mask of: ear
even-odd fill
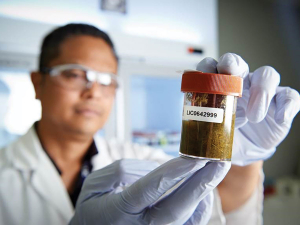
[[[35,90],[35,94],[36,94],[35,98],[40,100],[42,88],[43,75],[41,73],[37,72],[32,72],[31,75],[31,80]]]

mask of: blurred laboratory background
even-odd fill
[[[294,0],[171,0],[88,0],[51,0],[46,1],[32,0],[0,0],[0,148],[26,132],[36,120],[40,118],[41,109],[40,104],[36,99],[30,79],[30,71],[36,70],[40,44],[44,35],[57,26],[72,22],[90,23],[108,32],[114,41],[120,60],[119,75],[122,79],[121,87],[118,91],[115,105],[108,123],[99,134],[109,138],[116,137],[121,140],[127,140],[160,148],[169,154],[177,156],[180,142],[181,123],[183,96],[180,90],[182,70],[195,68],[197,63],[205,57],[212,57],[217,59],[226,52],[233,52],[241,55],[253,70],[264,65],[272,65],[281,75],[281,85],[290,86],[300,91],[300,71],[298,67],[300,56],[300,0]],[[297,224],[300,220],[300,116],[298,115],[288,136],[279,147],[275,155],[264,164],[265,182],[264,224]]]

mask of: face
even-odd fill
[[[91,88],[80,91],[66,89],[54,82],[52,77],[48,75],[44,75],[37,73],[33,73],[32,78],[36,92],[36,97],[41,100],[42,108],[42,120],[52,124],[55,128],[70,132],[80,134],[93,135],[103,127],[109,116],[114,100],[114,94],[108,96],[103,94],[100,85],[93,84]],[[88,36],[76,36],[65,40],[60,47],[60,55],[50,63],[49,67],[66,64],[79,64],[100,72],[117,73],[117,62],[109,45],[99,38]]]

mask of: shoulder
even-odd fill
[[[0,129],[0,149],[1,149],[7,146],[19,137],[19,135],[8,132],[6,129]]]
[[[40,143],[35,133],[34,129],[31,128],[27,133],[0,150],[0,169],[4,167],[10,166],[14,166],[17,168],[33,168],[38,162],[38,152],[40,147]]]
[[[0,183],[0,193],[1,199],[2,197],[7,195],[7,193],[13,190],[16,194],[18,192],[15,188],[20,186],[22,182],[22,177],[20,176],[21,174],[17,167],[16,168],[15,163],[18,159],[19,161],[20,154],[18,154],[18,150],[19,140],[17,140],[6,147],[1,149],[0,152],[0,178],[1,182]]]
[[[0,169],[2,169],[2,168],[12,164],[13,157],[14,153],[13,152],[15,148],[16,150],[16,143],[17,141],[14,142],[1,149],[0,150]]]

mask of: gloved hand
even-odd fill
[[[267,66],[261,67],[249,74],[249,68],[246,62],[238,55],[231,53],[226,53],[217,61],[211,58],[207,58],[201,61],[197,66],[197,70],[214,73],[231,74],[239,76],[244,79],[243,85],[243,97],[238,99],[237,106],[235,130],[232,157],[232,163],[238,165],[243,166],[259,160],[265,160],[273,155],[278,145],[284,140],[290,129],[294,118],[300,109],[300,97],[297,91],[288,87],[282,87],[278,86],[280,82],[280,76],[274,68]]]
[[[123,224],[128,224],[132,225],[136,224],[143,225],[167,224],[180,221],[179,225],[206,224],[211,216],[212,204],[212,191],[226,175],[231,165],[229,162],[209,162],[205,160],[190,159],[178,157],[167,162],[159,167],[151,161],[128,159],[117,161],[104,168],[94,172],[87,177],[77,202],[75,214],[69,225],[97,224],[114,225]],[[166,192],[176,185],[181,185],[160,199]]]

